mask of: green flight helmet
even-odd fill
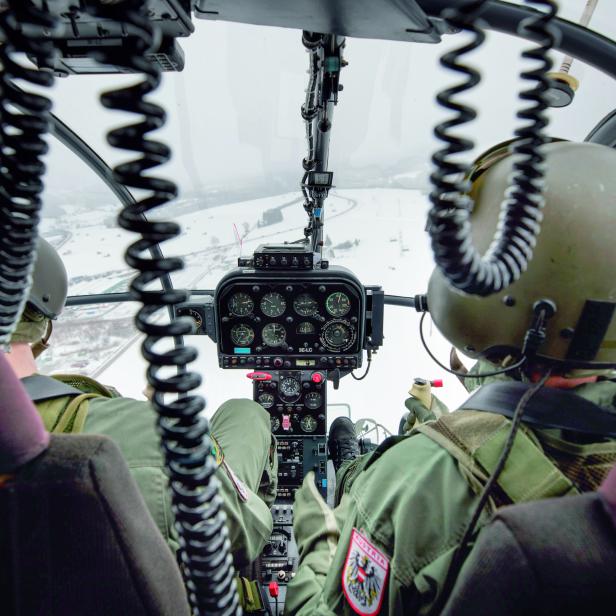
[[[429,282],[427,302],[430,314],[438,329],[453,345],[472,357],[494,359],[520,354],[526,332],[533,320],[533,305],[541,299],[551,300],[556,306],[556,314],[548,320],[545,343],[539,349],[537,359],[559,364],[568,369],[600,369],[616,367],[616,320],[613,316],[616,303],[616,150],[598,144],[562,142],[543,145],[547,163],[545,201],[542,226],[532,260],[519,280],[503,291],[488,297],[466,295],[450,286],[439,270],[434,271]],[[512,155],[508,153],[508,144],[503,144],[501,150],[491,149],[492,165],[481,156],[470,175],[472,183],[470,193],[474,203],[471,215],[473,241],[482,254],[488,249],[496,230],[500,209],[512,172]]]
[[[66,301],[68,289],[68,279],[65,267],[57,251],[43,238],[39,237],[37,245],[37,255],[32,277],[33,278],[29,296],[28,303],[47,318],[56,319],[62,311]]]

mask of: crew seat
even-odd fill
[[[175,558],[156,527],[117,447],[111,439],[102,436],[70,435],[49,436],[44,430],[38,414],[0,352],[0,474],[0,540],[0,612],[4,615],[117,615],[180,616],[189,612],[184,586]]]
[[[443,612],[443,616],[490,615],[505,616],[543,614],[547,615],[584,614],[600,615],[616,613],[616,466],[607,477],[599,492],[526,503],[500,509],[489,526],[483,529],[474,548],[465,563]]]

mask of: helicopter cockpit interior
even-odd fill
[[[30,244],[39,232],[60,252],[69,272],[69,297],[52,346],[40,362],[45,371],[81,372],[115,386],[125,395],[148,397],[159,415],[163,447],[170,452],[174,504],[193,520],[205,514],[193,486],[196,471],[206,486],[214,472],[200,392],[212,408],[229,397],[251,397],[268,412],[278,447],[278,489],[272,512],[274,531],[253,571],[261,586],[265,614],[283,615],[286,587],[297,571],[298,553],[293,534],[293,496],[310,471],[323,498],[332,500],[335,478],[327,452],[327,430],[336,416],[350,414],[369,448],[374,432],[395,433],[405,393],[415,377],[446,382],[443,397],[453,406],[465,396],[454,376],[432,367],[417,338],[418,313],[429,314],[425,292],[432,254],[454,287],[483,296],[505,288],[523,273],[534,242],[527,239],[525,255],[488,264],[458,227],[437,230],[436,217],[426,221],[429,206],[443,213],[459,207],[461,154],[513,137],[516,110],[526,124],[514,134],[530,157],[520,181],[536,178],[535,149],[549,136],[616,146],[616,18],[610,2],[568,0],[558,9],[553,1],[445,0],[121,0],[0,0],[4,169],[3,217],[31,221],[0,241],[4,255],[15,254],[11,242]],[[189,596],[194,614],[237,614],[239,609],[234,577],[215,571],[230,567],[228,558],[213,564],[198,558],[199,547],[213,538],[196,532],[185,540],[183,561],[191,581]],[[26,297],[28,266],[21,260],[8,278],[22,284],[7,287],[16,298],[1,310],[3,344]],[[541,181],[530,183],[526,200],[511,207],[536,208]],[[448,344],[430,329],[428,342],[438,357],[447,357]],[[46,170],[40,162],[48,133],[51,151]],[[215,513],[209,523],[220,530],[225,524]],[[485,76],[481,85],[474,52]]]

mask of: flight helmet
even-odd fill
[[[37,255],[32,277],[33,278],[28,301],[35,309],[49,319],[56,319],[62,311],[66,301],[68,289],[68,279],[66,269],[57,251],[43,238],[39,237],[37,245]]]
[[[428,308],[435,325],[453,345],[472,357],[493,359],[520,354],[526,332],[533,321],[533,307],[540,300],[549,300],[555,304],[557,312],[548,320],[545,341],[539,349],[536,359],[558,364],[568,369],[600,369],[616,367],[616,275],[616,150],[601,145],[560,141],[543,146],[546,162],[546,187],[542,226],[532,260],[519,280],[500,293],[485,297],[467,295],[451,287],[437,268],[430,277],[428,292]],[[474,203],[471,215],[473,241],[482,254],[488,249],[496,229],[501,204],[510,181],[513,158],[507,143],[489,151],[475,163],[469,177],[471,187],[469,193]]]

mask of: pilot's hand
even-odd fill
[[[405,401],[405,405],[408,410],[402,430],[404,434],[409,432],[419,423],[423,423],[437,419],[444,414],[449,412],[448,407],[431,392],[430,382],[420,383],[415,382],[409,392],[412,395]]]

